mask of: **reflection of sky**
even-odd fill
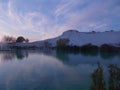
[[[39,55],[43,56],[41,55],[45,56],[43,55],[49,56],[53,58],[55,58],[60,61],[64,63],[64,64],[71,65],[79,65],[80,63],[89,64],[87,63],[92,64],[96,64],[96,62],[101,62],[105,64],[106,65],[114,63],[115,64],[119,64],[116,62],[119,62],[120,54],[118,53],[108,53],[96,52],[92,53],[88,52],[64,52],[52,50],[18,50],[9,52],[6,51],[2,52],[1,50],[0,55],[0,62],[3,63],[14,60],[26,60],[26,58],[33,58],[34,60],[34,57],[32,56],[37,55],[41,54]]]
[[[94,1],[88,0],[76,0],[78,1],[72,0],[0,0],[0,36],[7,35],[17,36],[22,35],[31,39],[32,40],[39,40],[57,36],[61,34],[64,31],[70,29],[77,29],[80,31],[90,31],[94,30],[99,31],[103,31],[108,30],[115,29],[119,30],[120,28],[119,23],[120,25],[120,19],[119,21],[120,15],[120,0],[92,0]]]
[[[96,64],[97,61],[100,61],[106,69],[106,64],[111,63],[117,64],[119,61],[118,56],[116,56],[110,59],[104,59],[99,56],[86,56],[78,54],[66,54],[63,56],[68,57],[68,60],[66,61],[57,56],[56,58],[56,54],[54,51],[48,52],[50,53],[44,52],[46,53],[39,52],[33,53],[35,52],[31,51],[28,56],[30,56],[21,60],[15,58],[11,61],[5,62],[1,62],[0,69],[0,89],[6,87],[10,89],[11,90],[20,90],[22,89],[29,90],[32,88],[47,88],[47,89],[48,90],[48,88],[52,88],[59,90],[65,90],[62,88],[68,88],[80,86],[79,88],[85,88],[84,90],[89,88],[90,84],[90,74],[95,70],[97,65]],[[0,53],[0,57],[2,56]],[[65,56],[66,55],[68,56]]]
[[[0,68],[1,73],[0,74],[0,83],[5,85],[5,87],[9,88],[9,90],[16,90],[17,87],[17,90],[20,90],[24,88],[27,90],[29,90],[32,88],[42,88],[40,89],[47,88],[54,88],[58,90],[60,89],[65,90],[62,88],[66,87],[67,88],[76,87],[76,85],[81,85],[80,89],[81,88],[88,88],[90,87],[85,87],[82,85],[86,85],[87,82],[88,86],[90,81],[89,76],[88,78],[89,74],[94,67],[92,67],[88,65],[89,71],[88,73],[88,70],[83,72],[80,68],[84,69],[84,66],[78,66],[72,67],[64,65],[61,61],[59,61],[56,59],[52,57],[44,55],[32,55],[34,56],[30,58],[25,60],[20,61],[16,62],[15,60],[13,64],[13,62],[3,63]],[[4,85],[2,86],[0,86],[0,90],[3,86],[4,87]]]

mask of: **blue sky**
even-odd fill
[[[73,29],[78,30],[82,32],[95,31],[101,31],[116,30],[120,30],[120,0],[0,0],[0,39],[5,35],[13,36],[17,37],[18,36],[23,36],[30,39],[30,41],[42,40],[45,39],[55,37],[63,33],[64,31]]]

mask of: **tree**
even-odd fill
[[[120,90],[120,67],[116,65],[112,64],[108,66],[109,70],[109,90]]]
[[[28,43],[29,41],[29,39],[25,39],[25,42]]]
[[[95,31],[92,31],[92,33],[95,33]]]
[[[69,39],[64,38],[62,39],[57,40],[57,47],[66,47],[64,46],[68,45],[69,41]]]
[[[17,39],[11,36],[4,36],[2,40],[3,42],[8,43],[14,43],[16,40]]]
[[[25,40],[25,38],[21,36],[19,36],[16,41],[16,42],[23,43]]]
[[[52,46],[52,44],[47,41],[44,42],[44,47],[47,48],[53,47]]]
[[[98,62],[98,67],[92,74],[92,80],[93,82],[91,86],[91,90],[106,90],[106,85],[104,77],[103,69],[102,65]]]

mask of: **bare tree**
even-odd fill
[[[16,42],[16,38],[11,36],[4,36],[2,40],[3,42],[8,43],[12,43]]]

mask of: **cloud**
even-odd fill
[[[79,27],[77,28],[81,31],[101,30],[103,30],[104,32],[105,29],[108,30],[112,27],[108,27],[112,24],[115,25],[115,24],[119,24],[120,23],[119,19],[118,21],[116,20],[120,18],[120,17],[118,13],[120,11],[119,7],[120,8],[119,4],[116,4],[120,1],[118,0],[114,0],[116,1],[110,0],[105,0],[107,1],[101,0],[96,0],[98,1],[94,0],[93,2],[90,2],[90,0],[88,0],[84,1],[86,0],[82,1],[82,4],[81,1],[76,2],[78,3],[82,6],[83,6],[84,7],[77,8],[77,10],[75,11],[70,9],[74,7],[72,6],[70,6],[72,5],[68,3],[62,6],[63,5],[59,5],[62,7],[57,10],[57,15],[61,15],[62,14],[63,17],[61,18],[66,18],[67,23],[66,21],[65,25],[71,26],[75,28],[75,27]],[[120,27],[117,27],[114,29],[119,28],[120,28]],[[72,0],[70,1],[74,4],[72,1]],[[82,5],[87,5],[85,6]],[[88,3],[89,2],[89,5]],[[61,10],[61,13],[60,12]],[[83,30],[80,30],[81,29]]]
[[[16,12],[15,11],[13,7],[14,6],[13,4],[13,0],[9,0],[8,4],[7,2],[5,6],[3,5],[4,4],[0,5],[1,6],[0,13],[1,11],[0,25],[1,25],[0,29],[10,33],[12,35],[18,36],[21,32],[22,35],[23,33],[27,36],[29,32],[31,36],[32,33],[35,33],[44,34],[45,33],[44,29],[45,31],[45,25],[47,25],[49,21],[49,20],[46,16],[41,13],[35,12],[31,12],[24,15],[21,15]],[[3,7],[7,6],[7,8],[6,9]],[[34,34],[33,36],[35,36]]]
[[[21,1],[15,0],[0,0],[0,35],[2,35],[2,36],[7,33],[7,34],[12,35],[18,37],[16,36],[22,35],[31,39],[32,40],[41,40],[54,37],[59,35],[63,33],[65,31],[71,29],[77,29],[80,31],[90,31],[94,30],[98,31],[102,31],[114,29],[119,29],[120,27],[120,19],[119,21],[120,15],[120,1],[118,0],[92,0],[94,1],[88,0],[76,0],[78,1],[72,0],[52,0],[51,3],[48,4],[48,0],[36,0],[34,1],[30,0],[30,2],[22,0]]]

